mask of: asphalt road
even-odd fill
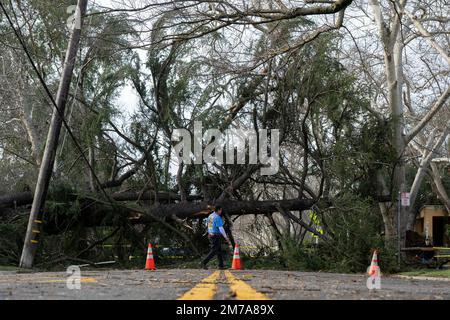
[[[150,271],[142,270],[81,270],[80,289],[68,289],[67,284],[68,274],[64,272],[30,273],[0,272],[0,300],[23,299],[147,299],[155,300],[196,299],[232,300],[237,299],[434,299],[450,299],[450,281],[408,279],[394,276],[382,276],[380,290],[367,290],[365,274],[358,275],[288,271],[242,270],[223,271],[190,269],[168,269]]]

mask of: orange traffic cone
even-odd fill
[[[237,270],[241,269],[241,263],[239,253],[239,249],[238,244],[235,244],[234,254],[233,257],[231,269],[233,269]]]
[[[152,246],[150,243],[148,246],[148,250],[147,255],[145,269],[148,270],[155,270],[154,258],[153,257]]]
[[[371,264],[369,267],[367,272],[369,276],[377,275],[380,273],[380,269],[378,265],[378,259],[377,254],[378,256],[378,250],[374,250],[373,256],[372,259]]]

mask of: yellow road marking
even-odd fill
[[[216,288],[216,284],[215,283],[220,275],[220,271],[216,271],[204,279],[193,288],[181,296],[178,300],[212,300],[214,296]]]
[[[67,279],[52,279],[48,280],[39,280],[34,282],[37,283],[57,283],[61,282],[62,283],[66,283],[67,281]],[[94,283],[98,281],[94,278],[88,277],[81,277],[80,282],[83,283]]]
[[[230,285],[231,290],[235,295],[238,300],[270,300],[266,295],[259,292],[254,289],[248,284],[232,275],[230,271],[226,270],[225,274]]]
[[[55,283],[60,282],[64,283],[68,280],[67,279],[63,279],[52,277],[41,277],[39,278],[36,277],[32,278],[24,278],[4,279],[0,279],[0,283],[20,282],[42,283]],[[92,283],[97,282],[97,279],[92,277],[81,277],[80,281],[86,283]]]

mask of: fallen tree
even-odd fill
[[[206,217],[210,212],[213,205],[221,205],[226,213],[230,216],[269,214],[275,212],[279,212],[280,208],[291,211],[299,211],[306,210],[312,207],[316,202],[311,199],[276,200],[262,201],[237,201],[225,200],[213,202],[204,201],[198,202],[180,202],[172,204],[167,204],[157,203],[150,206],[113,202],[90,198],[78,198],[80,212],[74,216],[66,215],[65,209],[58,212],[50,212],[47,210],[44,216],[44,228],[46,233],[51,234],[56,234],[81,225],[84,227],[113,226],[121,224],[150,224],[155,222],[168,221],[174,221],[181,224],[190,219]],[[72,204],[68,203],[66,208],[70,208]]]
[[[257,201],[236,201],[225,199],[218,199],[214,201],[201,201],[201,195],[192,195],[187,197],[190,202],[180,201],[180,196],[171,192],[161,192],[157,193],[149,191],[139,193],[130,191],[113,193],[110,200],[99,199],[97,194],[83,194],[69,193],[65,199],[60,199],[60,209],[52,208],[52,201],[47,202],[44,218],[44,231],[48,234],[59,234],[71,229],[76,229],[80,227],[116,226],[161,223],[181,236],[185,235],[172,226],[170,222],[189,228],[188,233],[193,231],[186,220],[206,217],[211,211],[213,205],[221,205],[228,216],[236,216],[252,214],[256,215],[260,214],[264,215],[282,211],[301,211],[309,209],[315,204],[317,200],[309,199],[275,200]],[[32,192],[22,192],[0,197],[0,208],[14,208],[32,204]],[[53,203],[58,203],[58,199],[53,199]],[[77,205],[79,211],[72,209]],[[52,198],[58,198],[57,195],[51,195]],[[148,205],[148,201],[152,201],[153,205]],[[3,209],[3,213],[12,211]],[[154,202],[156,197],[159,202]]]
[[[155,199],[162,202],[179,201],[181,200],[180,196],[175,193],[171,192],[160,192],[156,193],[156,198],[154,192],[148,191],[142,193],[136,192],[129,191],[125,192],[117,192],[112,194],[111,198],[116,201],[155,201]],[[29,191],[24,191],[26,192],[21,192],[0,196],[0,209],[5,208],[13,208],[32,204],[33,198],[33,194]],[[199,200],[203,198],[199,195],[192,195],[187,197],[187,201]],[[69,195],[69,200],[73,201],[80,197],[84,196],[74,193]]]
[[[267,214],[279,211],[280,206],[283,210],[298,211],[307,210],[313,206],[315,201],[311,199],[293,199],[290,200],[250,201],[237,201],[225,200],[214,202],[216,203],[206,201],[198,202],[181,202],[173,204],[164,204],[158,203],[148,207],[137,205],[112,204],[105,201],[93,200],[90,204],[82,203],[85,208],[80,215],[80,221],[84,226],[89,227],[111,225],[118,219],[125,219],[132,224],[146,224],[154,222],[156,220],[164,220],[168,219],[177,220],[183,220],[206,217],[210,212],[213,205],[221,205],[225,213],[231,216],[235,216],[253,214]],[[52,220],[57,217],[50,217],[45,224],[52,224]],[[64,224],[60,218],[57,225]]]
[[[255,201],[243,201],[221,200],[214,203],[205,201],[196,203],[180,203],[165,205],[157,204],[141,212],[142,216],[137,220],[144,222],[148,220],[151,216],[166,217],[175,216],[182,219],[203,217],[210,213],[212,203],[213,204],[222,206],[225,213],[231,216],[235,216],[251,214],[267,214],[275,212],[278,212],[280,207],[286,210],[297,211],[307,210],[313,206],[316,202],[314,199],[292,199],[290,200],[277,200]]]
[[[33,196],[31,192],[27,191],[26,192],[22,192],[0,196],[0,208],[12,208],[31,204],[33,200]]]

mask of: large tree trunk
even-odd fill
[[[26,192],[22,192],[0,196],[0,209],[9,208],[13,208],[22,206],[29,205],[33,202],[33,193],[28,191]],[[148,191],[141,194],[141,193],[129,191],[127,192],[119,192],[111,194],[111,198],[116,201],[155,201],[155,193],[151,191]],[[163,202],[180,201],[181,197],[175,193],[169,192],[159,192],[156,196],[159,201]],[[203,196],[197,195],[191,195],[186,198],[188,201],[201,200]],[[67,199],[72,202],[81,196],[74,193]],[[86,197],[86,195],[84,195],[80,197]],[[95,197],[95,194],[92,196]]]
[[[438,194],[440,199],[444,204],[446,208],[448,213],[450,213],[450,198],[442,182],[442,181],[439,170],[436,164],[432,162],[430,164],[432,170],[431,174]]]
[[[385,57],[386,61],[386,68],[389,90],[389,95],[392,119],[394,126],[393,138],[394,146],[397,158],[397,162],[395,166],[392,184],[392,190],[396,191],[397,194],[406,191],[405,155],[404,154],[406,145],[403,134],[404,132],[404,121],[402,97],[402,59],[403,45],[400,32],[398,32],[392,52],[387,52]],[[401,206],[398,208],[399,202],[393,202],[395,211],[400,210],[400,221],[396,222],[401,224],[397,229],[401,233],[397,235],[402,243],[404,242],[404,237],[406,230],[407,220],[407,211],[405,207]]]
[[[397,230],[395,226],[395,219],[396,207],[392,205],[392,201],[391,197],[390,192],[384,179],[383,173],[381,171],[377,171],[376,176],[377,180],[377,184],[378,194],[380,194],[379,204],[380,212],[382,216],[383,221],[385,230],[385,239],[390,242],[396,238],[397,234]],[[386,197],[386,200],[381,199]]]
[[[396,237],[397,233],[396,224],[396,207],[391,205],[390,203],[379,203],[379,206],[383,221],[384,225],[385,233],[385,238],[388,242],[392,242]]]
[[[212,203],[205,201],[194,203],[179,202],[179,203],[165,205],[158,203],[148,207],[118,205],[111,209],[111,204],[88,199],[81,200],[81,207],[85,208],[75,220],[73,216],[59,216],[53,215],[44,221],[44,229],[46,233],[53,234],[64,232],[73,227],[78,227],[81,223],[84,227],[107,226],[112,226],[121,221],[127,224],[148,224],[161,221],[177,219],[177,220],[202,218],[207,216],[210,212]],[[222,205],[224,211],[230,216],[235,216],[251,214],[260,214],[265,215],[280,211],[280,209],[287,211],[300,211],[310,209],[316,201],[309,199],[295,199],[291,200],[263,201],[226,201],[213,203]]]
[[[377,25],[384,51],[384,65],[387,84],[388,100],[393,128],[393,134],[391,140],[395,150],[397,158],[393,174],[391,190],[396,194],[405,191],[406,184],[404,153],[405,149],[403,108],[402,93],[403,78],[402,74],[403,70],[402,54],[403,50],[403,41],[400,28],[402,13],[406,0],[401,0],[398,5],[401,9],[399,14],[395,15],[388,27],[381,11],[379,0],[370,0],[369,3],[372,8]],[[406,229],[406,211],[401,207],[400,237],[404,234]],[[396,234],[395,228],[386,233],[386,237]],[[394,212],[396,211],[397,202],[393,202]],[[386,216],[392,219],[392,212]],[[393,228],[386,226],[386,230]],[[389,212],[392,210],[387,210],[384,212]]]
[[[167,204],[157,203],[147,208],[142,206],[130,208],[125,205],[117,204],[118,207],[128,218],[130,214],[134,223],[150,222],[155,216],[159,219],[170,218],[174,216],[181,219],[194,218],[200,218],[209,214],[212,202],[207,201],[193,202],[201,198],[199,196],[193,195],[187,197],[191,202],[182,202],[171,204]],[[213,204],[222,206],[225,213],[231,216],[235,215],[256,214],[269,214],[275,212],[280,212],[279,208],[292,211],[300,211],[309,209],[316,201],[312,199],[294,199],[290,200],[245,201],[218,200]],[[93,226],[100,225],[102,221],[107,215],[106,211],[110,211],[111,204],[96,200],[95,193],[91,198],[85,195],[80,197],[74,193],[68,201],[92,202],[82,214],[83,218],[88,225]],[[28,205],[32,202],[32,192],[23,192],[19,193],[0,197],[0,208],[10,208],[15,206]],[[136,192],[122,192],[112,194],[111,198],[118,201],[154,200],[154,192],[147,192],[143,195]],[[181,197],[175,194],[164,192],[158,193],[158,199],[164,199],[168,201],[180,201]]]
[[[435,144],[433,146],[434,138],[434,132],[430,134],[430,136],[424,149],[422,153],[422,160],[420,164],[410,191],[410,200],[411,206],[408,207],[407,213],[406,226],[406,230],[414,230],[416,219],[416,212],[412,210],[412,206],[415,202],[417,197],[420,186],[428,170],[428,166],[436,154],[436,152],[442,145],[445,141],[450,127],[447,127],[441,135]]]
[[[223,211],[230,216],[252,214],[269,214],[275,212],[279,212],[279,207],[285,210],[296,211],[301,211],[309,209],[316,202],[311,199],[293,199],[291,200],[278,200],[256,201],[233,201],[229,200],[217,201],[213,205],[220,205],[223,207]],[[145,210],[141,218],[145,221],[151,220],[151,216],[154,215],[160,217],[169,217],[173,214],[182,219],[187,218],[197,218],[209,214],[211,204],[206,201],[195,203],[180,203],[165,205],[157,204]]]
[[[0,209],[7,208],[13,208],[31,204],[33,200],[33,195],[31,192],[27,191],[28,192],[22,192],[0,196]]]

